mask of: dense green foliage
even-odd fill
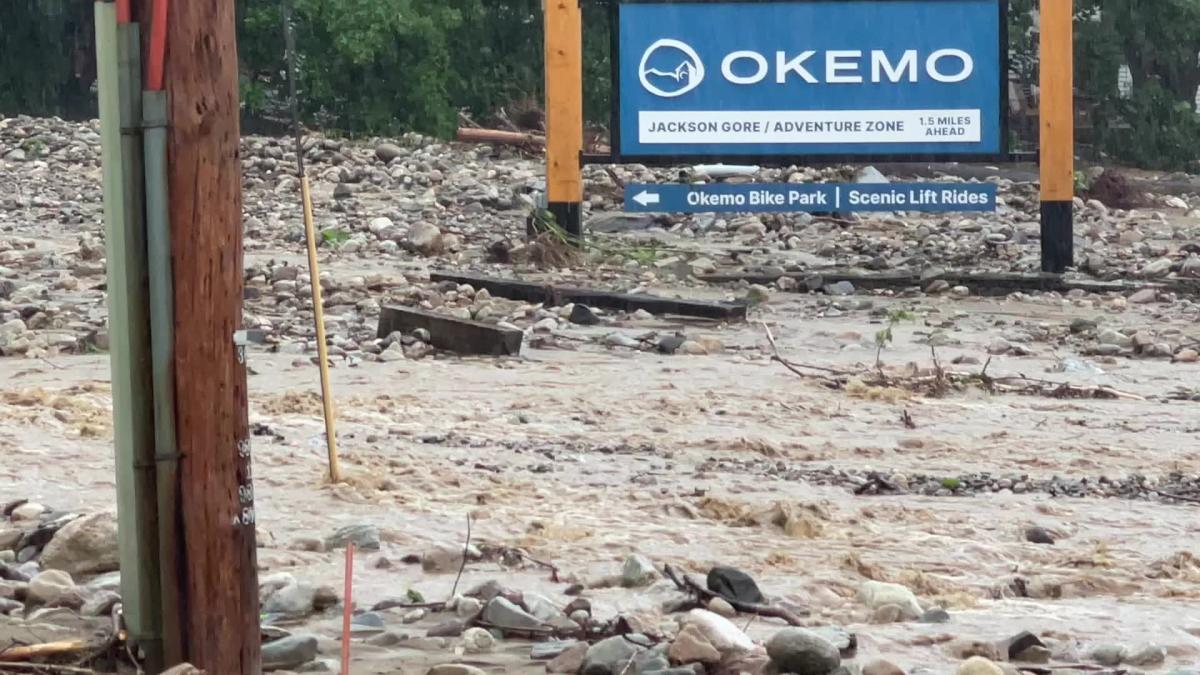
[[[543,91],[541,0],[502,2],[480,0],[295,0],[293,23],[301,56],[299,79],[305,115],[350,132],[381,132],[413,129],[447,135],[457,123],[458,109],[485,116],[507,106],[529,107],[539,101]],[[239,42],[243,67],[243,94],[250,112],[263,112],[271,102],[282,103],[287,83],[280,66],[283,56],[279,0],[242,0]],[[588,111],[598,117],[606,109],[608,54],[606,15],[599,7],[588,8],[587,80],[595,85],[588,92]]]
[[[413,129],[441,135],[451,134],[462,110],[481,120],[503,109],[514,116],[537,105],[543,93],[541,0],[294,0],[293,23],[299,47],[299,79],[303,116],[321,126],[356,133],[382,133]],[[1093,125],[1087,139],[1116,159],[1150,167],[1183,167],[1200,157],[1200,119],[1193,105],[1200,77],[1200,0],[1077,0],[1076,64],[1080,94]],[[0,114],[19,112],[83,117],[93,113],[91,88],[94,74],[90,3],[61,0],[2,0],[0,4]],[[240,0],[238,4],[243,103],[249,118],[285,117],[286,86],[280,0]],[[585,106],[588,118],[599,124],[607,123],[609,63],[608,15],[604,3],[585,2]],[[1038,0],[1011,0],[1010,44],[1013,70],[1026,82],[1036,82],[1037,50],[1031,14]],[[1123,98],[1117,85],[1120,65],[1127,64],[1132,75],[1132,92]]]
[[[1200,86],[1200,0],[1075,0],[1076,16],[1075,62],[1077,90],[1094,127],[1088,137],[1094,145],[1115,159],[1148,168],[1195,167],[1200,158],[1200,116],[1196,112],[1197,91]],[[1010,0],[1010,50],[1013,69],[1029,82],[1036,82],[1037,42],[1030,13],[1038,5],[1037,0]],[[1127,97],[1120,93],[1119,74],[1122,65],[1128,66],[1133,86]]]
[[[92,8],[90,3],[67,0],[2,0],[0,4],[0,113],[26,112],[36,114],[92,115],[95,107],[90,91],[95,76]]]

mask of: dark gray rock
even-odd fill
[[[844,659],[853,657],[857,649],[857,636],[841,627],[833,625],[817,626],[807,628],[809,631],[824,639],[838,649],[841,655]]]
[[[655,217],[651,215],[613,212],[595,214],[589,219],[587,226],[591,231],[606,233],[615,233],[647,230],[655,225]]]
[[[0,563],[0,580],[23,582],[28,582],[33,578],[20,567],[16,565],[6,564]]]
[[[668,645],[664,644],[660,644],[654,647],[638,653],[634,658],[630,672],[642,674],[643,673],[667,670],[671,667],[667,653]]]
[[[428,670],[426,675],[487,675],[487,672],[473,666],[462,664],[442,664],[433,667]]]
[[[1020,653],[1031,647],[1046,647],[1045,643],[1037,636],[1028,631],[1024,631],[1009,639],[1007,650],[1010,660]]]
[[[121,601],[121,597],[118,593],[110,591],[101,591],[89,597],[83,605],[80,611],[83,616],[106,616],[110,615],[113,607]]]
[[[838,648],[824,638],[811,631],[799,628],[787,628],[776,633],[767,643],[767,652],[772,662],[780,672],[792,673],[796,675],[827,675],[842,664]]]
[[[1025,530],[1025,538],[1027,542],[1038,544],[1051,545],[1055,544],[1055,537],[1047,529],[1033,525]]]
[[[271,614],[279,614],[289,616],[304,616],[313,612],[317,588],[304,584],[291,584],[282,588],[270,596],[263,605],[262,611]]]
[[[388,163],[395,159],[404,155],[404,149],[394,144],[388,143],[382,143],[376,147],[375,153],[377,158],[384,163]]]
[[[632,641],[636,636],[616,636],[601,641],[591,646],[586,653],[580,675],[619,675],[636,655],[642,653],[646,648],[637,645]]]
[[[624,561],[621,578],[622,585],[628,588],[633,588],[648,585],[658,578],[658,573],[652,561],[642,555],[632,555]]]
[[[393,647],[409,639],[409,635],[395,631],[385,631],[366,639],[366,643],[374,646],[385,647]]]
[[[1045,664],[1049,663],[1052,657],[1052,653],[1050,649],[1046,647],[1033,645],[1013,655],[1010,660],[1016,662],[1036,664]]]
[[[927,611],[919,618],[919,622],[924,623],[946,623],[951,620],[951,616],[945,609],[939,608],[934,608]]]
[[[296,634],[263,645],[262,652],[263,671],[294,669],[315,659],[318,653],[318,639],[315,635],[301,634]]]
[[[1076,318],[1070,324],[1070,332],[1075,334],[1084,333],[1090,333],[1095,331],[1098,326],[1096,321],[1083,318]]]
[[[560,609],[549,599],[536,593],[525,592],[522,599],[524,606],[528,609],[528,613],[545,624],[564,631],[577,631],[581,626],[571,619],[564,611]]]
[[[383,631],[385,627],[385,622],[382,616],[374,612],[364,612],[366,613],[356,615],[351,618],[351,632],[359,634],[366,633],[374,633]]]
[[[1108,644],[1096,645],[1091,651],[1089,655],[1092,660],[1101,665],[1111,667],[1119,666],[1123,661],[1126,655],[1126,649],[1120,645]]]
[[[483,621],[502,630],[537,630],[545,628],[544,623],[504,597],[496,597],[486,605],[481,617]]]
[[[499,581],[494,579],[490,579],[468,590],[464,595],[467,597],[476,598],[483,602],[488,602],[494,598],[505,593],[505,589]]]
[[[748,574],[735,568],[718,566],[711,569],[707,576],[706,582],[708,589],[720,595],[728,600],[752,603],[762,603],[766,600],[753,578]]]
[[[427,637],[456,637],[462,634],[466,627],[466,622],[460,619],[452,619],[439,623],[429,628],[426,633]]]
[[[1167,653],[1163,647],[1156,645],[1146,645],[1128,652],[1124,660],[1125,664],[1141,667],[1154,667],[1162,665],[1165,661]]]
[[[667,354],[674,354],[679,348],[686,341],[686,337],[681,333],[675,333],[677,334],[665,336],[658,341],[657,348],[660,353]]]
[[[550,640],[552,641],[539,642],[532,645],[530,658],[534,660],[549,660],[555,658],[564,652],[581,643],[576,640]]]
[[[580,325],[595,325],[600,323],[601,319],[594,313],[592,309],[585,305],[579,304],[575,304],[569,317],[569,322]]]
[[[325,540],[326,548],[330,550],[340,548],[345,548],[349,543],[353,542],[356,548],[363,550],[380,550],[380,534],[378,529],[375,525],[367,524],[357,524],[342,527],[337,530]]]
[[[826,284],[823,288],[826,294],[836,296],[846,296],[854,294],[856,289],[852,283],[848,281],[840,281],[830,284]]]

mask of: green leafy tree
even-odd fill
[[[85,117],[95,115],[95,105],[90,90],[94,77],[93,9],[91,3],[65,0],[1,0],[0,5],[0,114],[54,115],[68,117]]]
[[[447,136],[454,129],[456,113],[448,95],[449,35],[462,20],[458,9],[436,0],[296,0],[293,17],[299,56],[298,81],[304,115],[348,131],[379,133],[413,128]],[[264,89],[277,101],[283,100],[286,86],[280,5],[273,0],[246,0],[239,39],[243,52],[243,93]]]

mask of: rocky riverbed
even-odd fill
[[[356,542],[352,673],[809,673],[1194,672],[1200,661],[1200,552],[1195,545],[1200,497],[1200,294],[1200,199],[1195,192],[1137,194],[1137,204],[1079,203],[1077,279],[1125,279],[1137,284],[1122,292],[1015,293],[988,298],[969,285],[931,282],[871,291],[846,281],[806,284],[823,271],[1037,270],[1036,186],[996,175],[1003,205],[989,216],[639,216],[618,213],[622,182],[700,178],[690,168],[588,167],[587,204],[594,245],[575,256],[525,238],[526,218],[542,187],[541,160],[501,147],[450,145],[414,136],[358,142],[310,137],[305,150],[315,181],[324,292],[346,483],[327,485],[309,287],[289,141],[245,138],[246,327],[260,331],[249,352],[261,591],[268,664],[279,672],[337,671],[344,544]],[[98,142],[95,125],[18,118],[0,120],[0,355],[0,428],[8,439],[0,472],[0,648],[87,635],[110,624],[118,594]],[[509,300],[470,285],[429,281],[431,270],[533,278],[550,283],[752,304],[747,322],[725,322]],[[427,332],[375,335],[382,306],[403,305],[525,330],[520,357],[462,357],[433,348]],[[857,168],[761,169],[758,180],[855,180]],[[730,601],[783,607],[801,626],[734,608]],[[698,277],[717,273],[779,280],[769,284],[709,284]],[[716,599],[662,576],[667,565]]]

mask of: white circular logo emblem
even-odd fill
[[[690,45],[676,39],[660,39],[651,45],[643,55],[639,68],[639,75],[641,83],[646,90],[659,97],[672,98],[688,93],[700,85],[705,75],[704,66],[698,54]]]

